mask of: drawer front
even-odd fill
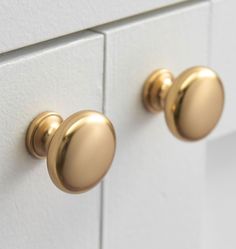
[[[136,1],[130,0],[90,0],[70,1],[64,0],[56,1],[44,0],[30,1],[2,0],[0,7],[0,53],[50,39],[86,29],[123,18],[141,13],[176,3],[184,2],[188,0],[140,0]]]
[[[198,3],[167,11],[148,14],[131,20],[104,26],[96,29],[104,34],[106,42],[105,95],[105,111],[112,119],[116,128],[118,142],[116,160],[110,173],[104,184],[104,204],[103,241],[104,249],[145,248],[154,249],[158,248],[167,249],[174,248],[179,249],[200,248],[202,240],[202,213],[205,154],[205,142],[188,143],[179,141],[171,135],[164,120],[163,114],[157,115],[150,114],[144,109],[141,99],[142,86],[148,75],[156,69],[166,67],[172,70],[176,74],[189,67],[196,65],[206,65],[208,61],[207,53],[208,43],[209,3]]]
[[[1,163],[0,172],[0,240],[1,248],[16,249],[30,249],[55,248],[59,249],[72,248],[94,249],[99,247],[100,207],[100,186],[83,195],[70,195],[62,192],[53,185],[49,177],[46,166],[46,161],[33,159],[27,152],[25,148],[25,135],[28,124],[39,112],[51,110],[59,112],[64,117],[83,109],[92,109],[101,111],[102,105],[103,46],[103,35],[86,32],[61,39],[55,42],[50,42],[11,53],[1,57],[0,70],[1,85],[0,98],[1,111],[0,116],[1,121],[0,128],[0,159]]]

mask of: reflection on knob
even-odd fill
[[[114,156],[116,144],[115,132],[112,124],[109,119],[99,112],[91,111],[82,111],[72,115],[64,121],[60,115],[54,112],[45,112],[40,114],[33,120],[29,126],[26,137],[26,143],[28,151],[34,156],[40,159],[47,157],[47,161],[48,171],[51,178],[55,185],[63,191],[70,193],[80,193],[84,192],[98,184],[110,167]]]
[[[160,69],[151,74],[144,85],[143,94],[144,106],[151,112],[156,113],[164,110],[167,124],[171,132],[178,138],[189,141],[194,141],[205,137],[213,130],[219,120],[223,110],[224,102],[224,90],[220,78],[214,71],[209,68],[200,66],[188,69],[175,78],[169,70],[165,69]]]

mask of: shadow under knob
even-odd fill
[[[29,152],[34,156],[40,159],[47,157],[47,163],[49,175],[56,186],[65,192],[72,193],[81,193],[86,191],[93,187],[100,182],[109,169],[115,153],[116,142],[115,131],[112,124],[109,119],[99,112],[91,111],[82,111],[72,115],[64,121],[59,114],[52,112],[45,112],[40,114],[33,120],[29,126],[26,137],[26,144]]]
[[[188,69],[175,78],[169,70],[165,69],[161,69],[157,70],[149,77],[145,83],[143,91],[143,98],[146,108],[151,112],[156,113],[164,110],[167,124],[171,132],[177,137],[184,140],[193,141],[203,138],[209,134],[214,128],[219,120],[223,110],[224,102],[224,92],[221,80],[215,72],[209,68],[201,66]]]

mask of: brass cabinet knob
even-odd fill
[[[168,69],[160,69],[155,71],[147,80],[144,85],[143,94],[143,98],[145,106],[150,112],[157,113],[164,110],[167,124],[171,132],[177,137],[184,140],[192,141],[201,139],[210,133],[216,125],[222,113],[224,104],[224,92],[221,80],[217,74],[212,70],[206,67],[199,66],[188,69],[182,73],[175,79],[173,75]]]
[[[54,184],[60,189],[66,192],[73,193],[79,193],[87,191],[98,183],[103,177],[109,169],[113,159],[115,151],[116,143],[115,131],[112,124],[109,119],[102,114],[94,111],[82,111],[72,115],[64,121],[60,115],[54,112],[45,112],[38,115],[30,124],[26,136],[26,144],[29,152],[34,156],[40,159],[47,157],[48,172]]]

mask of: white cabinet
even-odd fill
[[[62,249],[69,248],[98,249],[100,233],[100,186],[85,194],[79,195],[69,195],[58,190],[51,181],[48,174],[45,161],[36,160],[29,155],[25,148],[25,135],[28,124],[39,112],[50,110],[57,111],[64,117],[83,109],[92,109],[101,111],[102,107],[103,43],[103,36],[88,31],[65,38],[17,51],[1,57],[0,70],[1,85],[0,98],[1,111],[0,116],[0,159],[1,163],[0,172],[0,247],[10,249],[46,249],[53,248]]]
[[[155,69],[166,67],[177,73],[194,65],[208,65],[208,37],[209,3],[199,3],[161,13],[152,13],[126,21],[101,27],[97,30],[104,34],[106,42],[105,58],[106,64],[105,73],[105,112],[113,121],[116,128],[118,142],[116,160],[109,176],[106,180],[104,186],[103,249],[115,249],[132,248],[141,249],[145,248],[154,249],[158,248],[167,249],[174,248],[178,249],[201,248],[202,234],[203,194],[205,174],[204,168],[205,162],[205,142],[188,143],[179,141],[171,135],[163,118],[163,114],[157,115],[150,114],[144,109],[141,99],[142,86],[148,75]]]
[[[148,249],[236,249],[236,240],[234,234],[236,218],[235,212],[236,176],[235,161],[236,130],[235,99],[236,86],[233,81],[236,37],[234,30],[236,4],[234,0],[189,1],[185,0],[111,0],[51,1],[47,0],[30,2],[29,1],[3,0],[0,6],[0,160],[0,248],[13,249]],[[37,160],[31,157],[25,148],[25,134],[29,123],[38,114],[44,111],[55,111],[65,117],[84,109],[91,109],[104,112],[111,120],[117,133],[117,149],[114,162],[103,184],[81,195],[66,194],[57,189],[50,180],[46,167],[46,161]],[[215,69],[223,79],[226,97],[225,110],[219,125],[207,139],[192,143],[180,141],[171,134],[165,121],[163,113],[156,115],[147,112],[142,103],[142,90],[144,82],[153,71],[159,68],[168,68],[176,75],[188,68],[197,65],[207,65]],[[90,27],[92,31],[82,31]]]

